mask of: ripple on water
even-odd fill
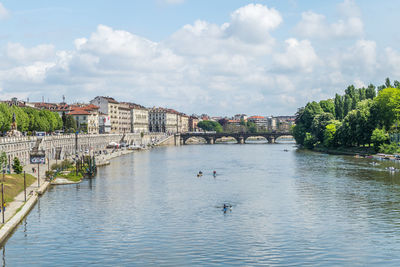
[[[96,178],[78,185],[55,187],[45,194],[7,243],[4,252],[4,260],[8,266],[80,266],[84,265],[105,266],[189,266],[258,266],[275,265],[288,266],[311,265],[398,265],[400,251],[400,178],[399,174],[391,175],[383,170],[387,165],[371,166],[371,161],[349,157],[327,155],[294,150],[292,144],[274,145],[240,145],[226,145],[170,147],[156,149],[150,152],[136,153],[113,160],[110,166],[100,169]],[[232,204],[233,210],[224,214],[222,208],[224,203]],[[204,172],[203,178],[195,177],[199,170]],[[212,170],[217,170],[217,178],[212,176]],[[284,152],[285,147],[291,151]]]

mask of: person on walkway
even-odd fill
[[[213,175],[215,178],[217,174],[215,170],[213,171]]]

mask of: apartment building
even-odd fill
[[[119,104],[114,98],[110,97],[101,96],[97,96],[97,97],[90,101],[90,103],[99,107],[99,111],[103,114],[107,114],[110,120],[111,127],[110,129],[110,133],[119,133],[119,129],[124,126],[121,126],[119,120],[120,120],[119,109]]]

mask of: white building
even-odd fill
[[[135,104],[130,104],[131,118],[131,131],[134,133],[148,133],[149,131],[149,110],[142,106]]]
[[[97,96],[97,97],[90,101],[90,103],[99,106],[99,111],[104,114],[108,115],[110,119],[111,127],[110,133],[119,133],[122,126],[121,126],[119,121],[120,116],[119,111],[119,104],[114,98],[101,96]]]
[[[178,112],[175,111],[170,109],[158,108],[153,108],[149,110],[149,128],[151,132],[156,132],[177,133],[179,130],[179,116]]]

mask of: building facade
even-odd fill
[[[131,131],[131,112],[130,105],[126,103],[119,103],[118,108],[118,132],[121,133],[130,133]]]
[[[267,129],[268,127],[268,119],[262,116],[252,116],[247,118],[248,121],[251,122],[255,123],[259,128],[263,128]]]
[[[181,133],[185,133],[189,131],[189,116],[188,116],[185,114],[180,114],[181,127],[180,130]]]
[[[98,107],[97,107],[93,105],[90,105],[86,107],[78,107],[72,108],[72,110],[68,113],[66,114],[72,116],[76,121],[78,129],[85,132],[89,134],[98,134],[99,132],[99,118]]]
[[[97,97],[90,101],[90,103],[95,105],[99,107],[99,112],[109,115],[111,127],[110,132],[111,133],[119,133],[119,128],[121,127],[119,121],[119,104],[114,98],[101,96],[97,96]]]
[[[99,133],[102,134],[109,134],[111,131],[111,122],[110,117],[106,114],[100,113],[99,116]]]
[[[189,130],[190,132],[194,132],[198,131],[198,129],[197,125],[199,122],[199,118],[195,116],[194,117],[193,115],[189,117]]]
[[[168,109],[160,108],[153,108],[149,110],[149,126],[150,132],[159,132],[172,133],[176,133],[178,132],[178,128],[179,122],[178,113]]]
[[[149,110],[139,105],[132,105],[130,106],[131,118],[131,129],[133,133],[148,133],[149,131]]]

